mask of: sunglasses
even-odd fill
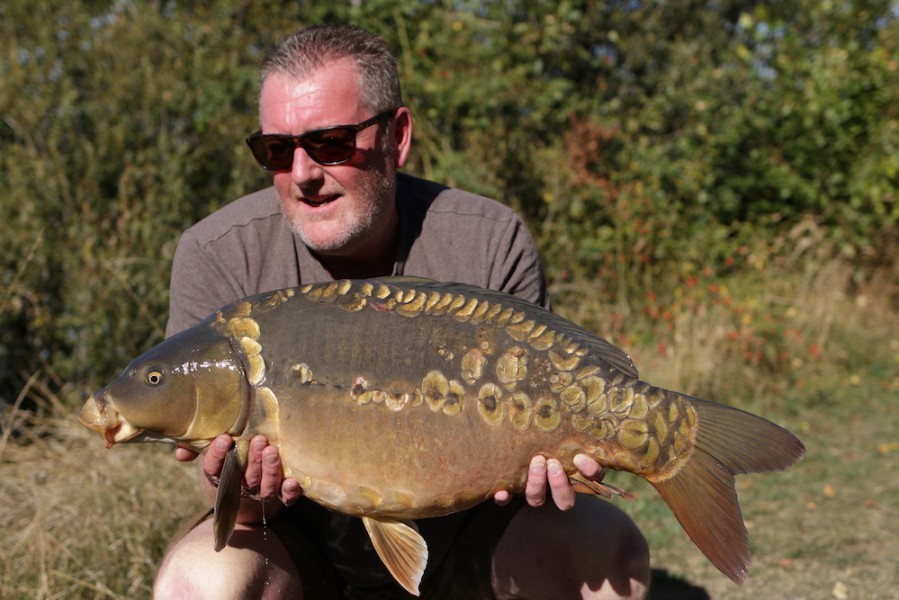
[[[288,170],[292,168],[294,153],[297,147],[302,147],[313,161],[322,165],[329,166],[346,163],[355,155],[357,133],[393,115],[397,109],[393,108],[378,114],[371,118],[354,125],[339,125],[311,131],[298,136],[282,134],[263,134],[259,130],[245,139],[256,161],[265,169],[272,171]]]

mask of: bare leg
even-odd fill
[[[497,599],[527,598],[532,600],[565,598],[628,599],[645,599],[650,577],[648,545],[636,526],[625,513],[610,503],[593,498],[581,497],[571,511],[562,512],[549,503],[541,508],[524,507],[516,514],[500,540],[493,559],[493,581]]]
[[[238,525],[228,545],[219,552],[215,552],[213,546],[212,520],[208,519],[198,525],[177,542],[164,559],[155,580],[153,597],[157,600],[218,598],[257,598],[264,600],[284,598],[303,599],[303,588],[301,578],[284,546],[271,531],[264,533],[261,528]]]

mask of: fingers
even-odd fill
[[[553,500],[556,505],[560,510],[565,511],[573,508],[575,501],[575,491],[571,485],[567,474],[558,460],[550,458],[547,462],[547,478]]]
[[[263,454],[268,445],[267,437],[260,435],[256,435],[250,440],[247,457],[247,464],[244,476],[244,486],[252,490],[259,490],[259,494],[264,496],[262,492],[263,468]]]
[[[278,447],[269,445],[266,436],[256,435],[249,443],[243,486],[244,490],[251,490],[253,495],[265,498],[278,496],[285,505],[292,505],[302,496],[303,492],[299,482],[294,479],[284,479]],[[204,456],[202,466],[204,472],[214,481],[220,474],[228,451],[234,443],[230,435],[222,434],[213,440]],[[189,453],[187,449],[177,449]],[[176,450],[176,458],[180,454]]]
[[[226,454],[234,442],[228,434],[222,434],[213,440],[206,452],[203,458],[202,465],[202,469],[206,475],[216,477],[220,475]]]
[[[263,498],[267,498],[279,495],[283,478],[280,458],[278,448],[267,445],[267,441],[265,441],[266,446],[263,449],[260,462],[262,471],[259,487],[259,495]]]
[[[585,477],[597,481],[602,481],[604,473],[602,466],[598,462],[586,455],[579,453],[574,456],[573,462],[578,471]]]
[[[546,501],[548,491],[557,507],[561,510],[565,511],[575,507],[576,494],[560,461],[553,458],[547,459],[542,456],[535,456],[530,463],[527,482],[525,489],[525,497],[529,505],[535,507],[542,506]],[[601,477],[602,468],[596,461],[585,455],[579,454],[574,459],[575,464],[583,475],[589,478]]]
[[[294,479],[284,479],[282,465],[278,448],[269,444],[265,436],[257,435],[250,442],[248,457],[248,465],[245,477],[246,486],[251,489],[258,489],[258,496],[262,498],[280,497],[281,501],[286,505],[290,505],[296,502],[302,495],[302,490],[298,482]]]
[[[200,454],[187,448],[180,447],[176,447],[175,451],[175,455],[176,459],[183,462],[187,462],[192,461]]]
[[[288,478],[283,480],[281,488],[281,494],[280,498],[282,503],[286,506],[291,506],[303,495],[303,491],[298,481],[292,478]]]
[[[510,502],[511,498],[510,493],[506,490],[500,490],[494,494],[494,500],[496,504],[500,506],[504,506]]]
[[[525,498],[529,505],[533,507],[538,507],[543,505],[546,499],[547,483],[547,462],[544,456],[535,456],[531,461],[528,472],[528,476],[525,491]]]

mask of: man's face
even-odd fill
[[[356,155],[343,165],[324,166],[314,162],[302,148],[295,149],[292,169],[273,172],[273,180],[279,196],[282,211],[293,229],[308,247],[322,255],[353,257],[381,249],[381,245],[391,243],[396,227],[395,190],[397,169],[405,160],[407,150],[397,138],[394,120],[374,125],[356,133]],[[275,73],[265,80],[260,97],[260,118],[263,133],[299,135],[314,130],[337,125],[356,124],[375,115],[362,102],[356,66],[349,60],[338,60],[301,78]]]

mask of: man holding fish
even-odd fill
[[[272,174],[274,186],[233,202],[183,234],[173,264],[168,336],[188,328],[226,303],[260,292],[334,279],[405,275],[460,282],[505,291],[546,307],[550,304],[532,238],[512,211],[495,202],[396,172],[407,161],[414,122],[402,103],[395,61],[382,40],[360,29],[342,26],[306,28],[282,40],[264,60],[260,75],[260,131],[246,140],[256,160]],[[558,460],[537,456],[531,463],[523,500],[499,491],[494,500],[460,513],[417,522],[430,554],[420,593],[428,598],[644,598],[649,580],[648,550],[644,538],[626,515],[611,504],[588,497],[574,502],[574,491]],[[251,441],[237,528],[227,547],[215,552],[211,519],[203,520],[174,542],[157,576],[155,597],[366,598],[408,598],[382,565],[358,519],[333,513],[304,498],[298,480],[283,477],[278,449],[259,435]],[[201,459],[205,485],[212,498],[232,441],[224,434],[215,439]],[[574,460],[585,479],[602,478],[600,465],[581,454]],[[197,454],[179,447],[179,460],[193,460]]]

